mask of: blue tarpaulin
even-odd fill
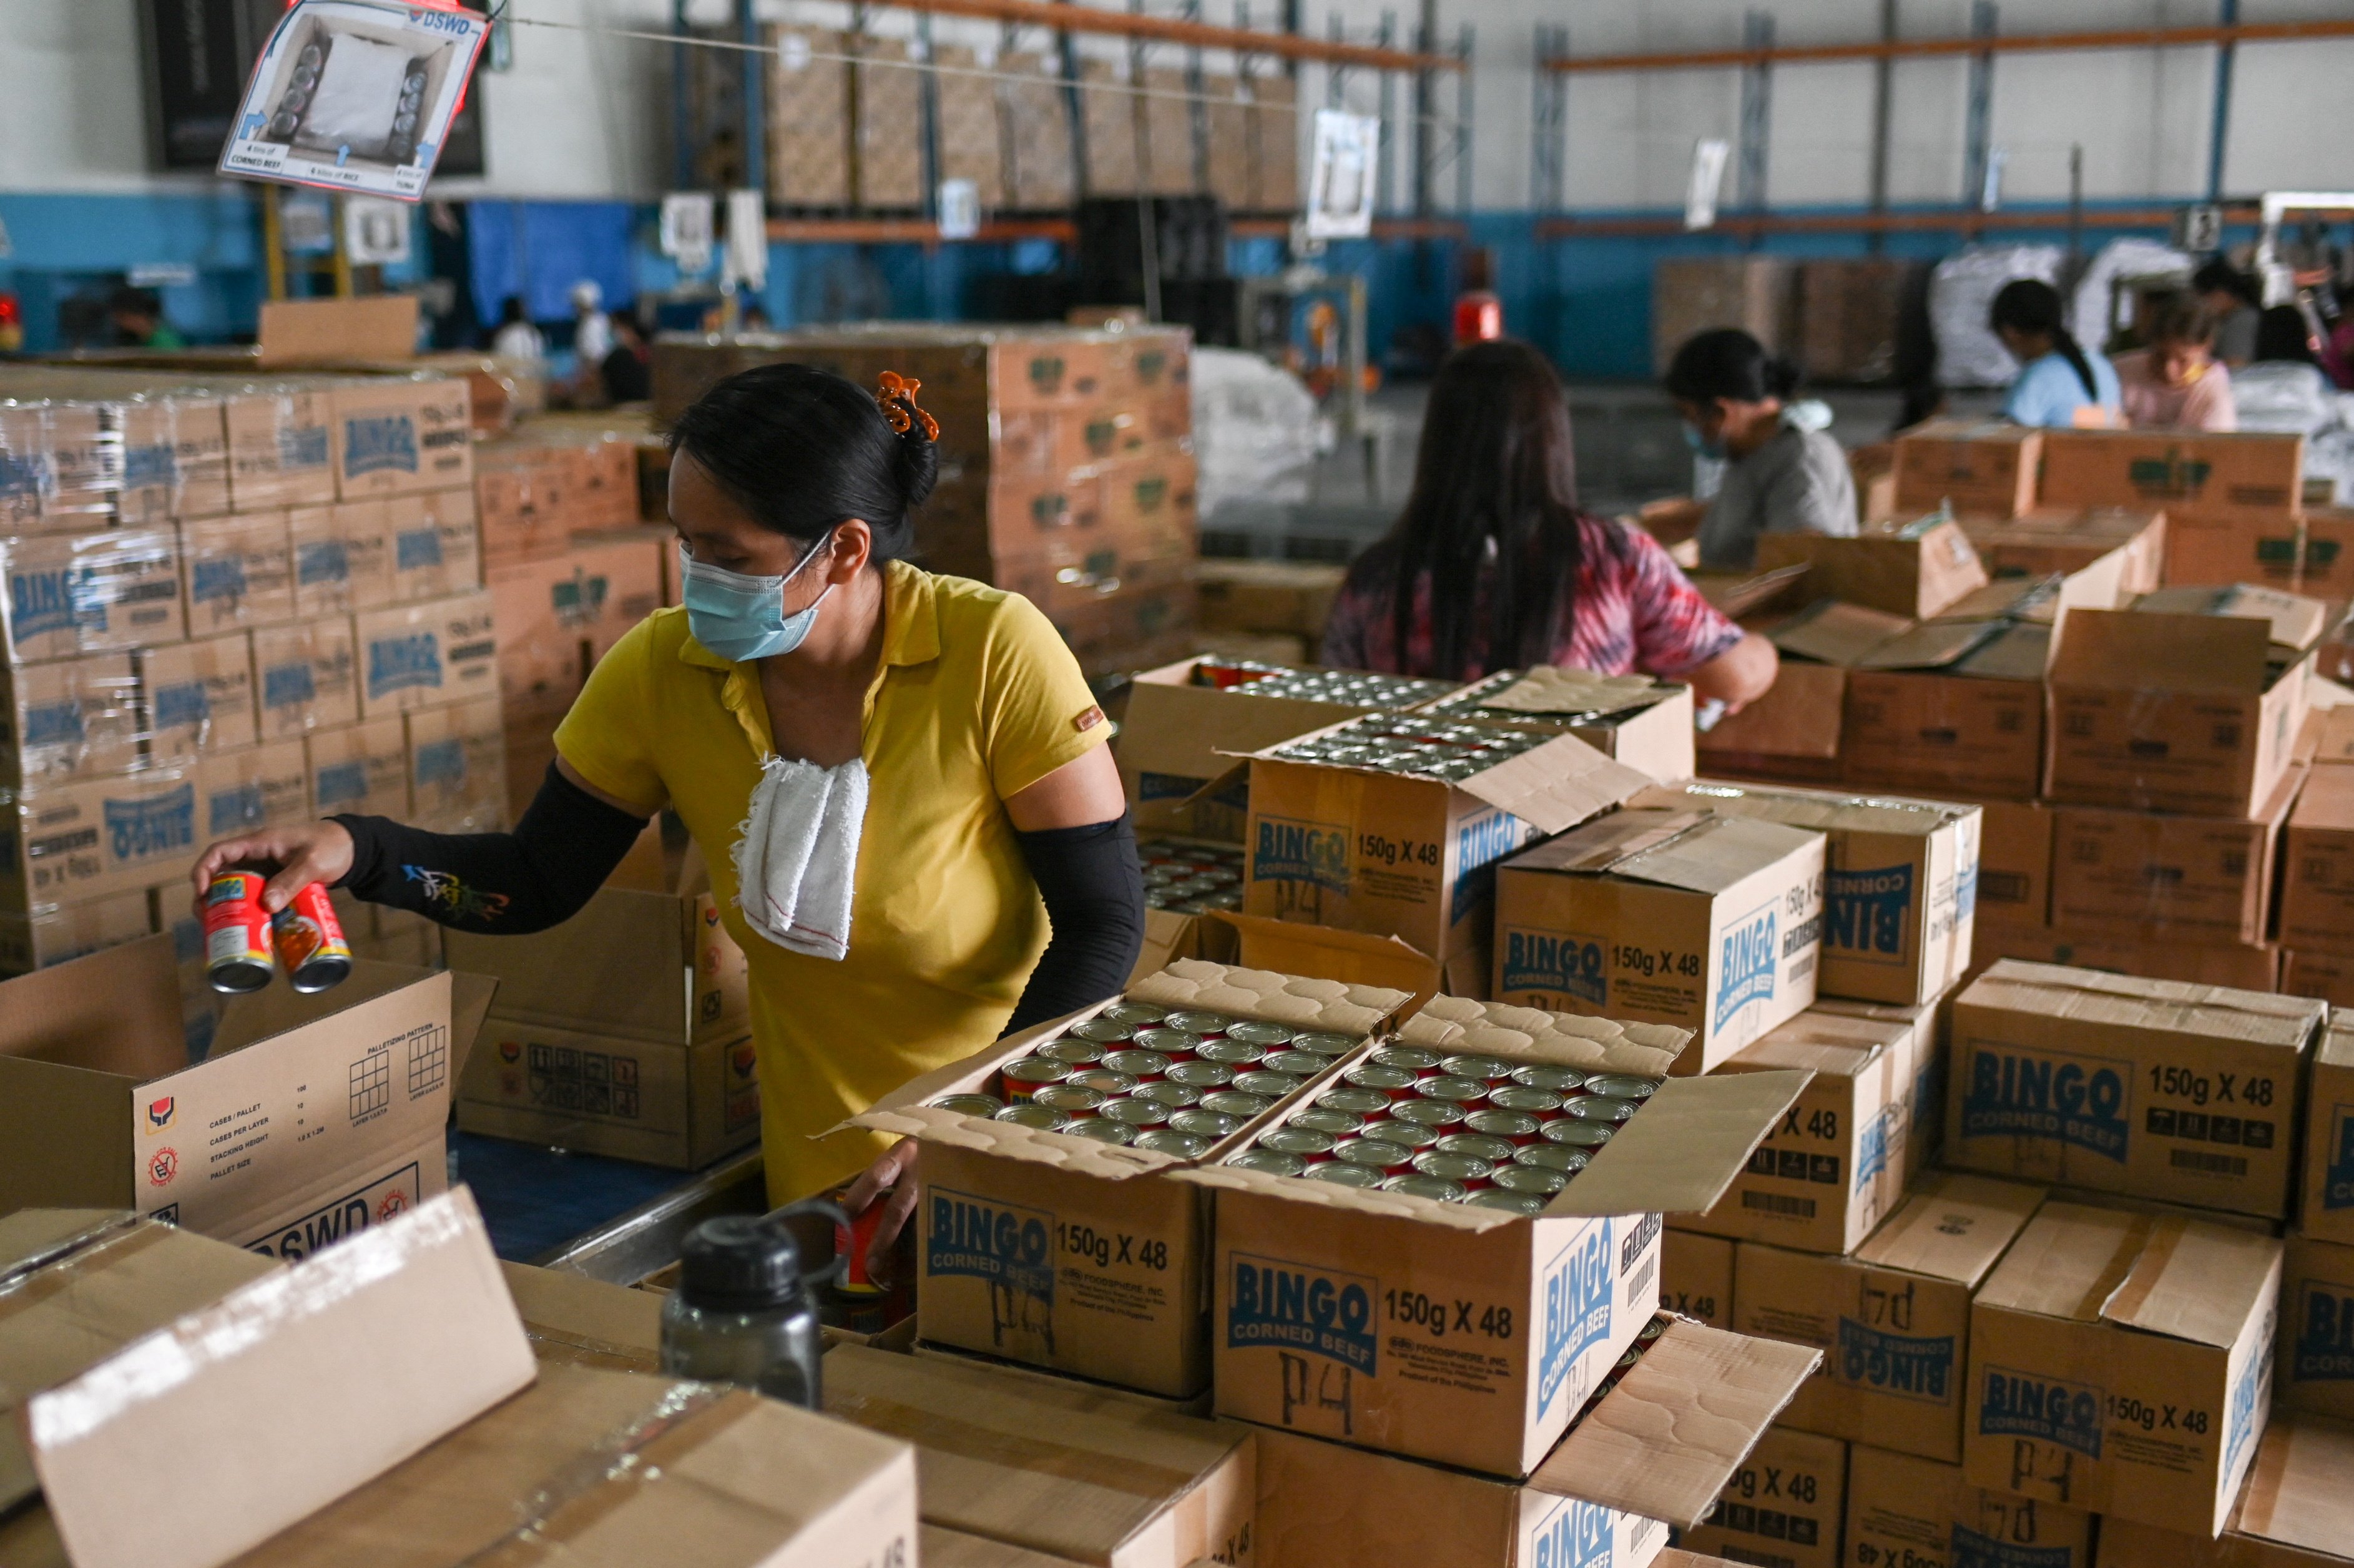
[[[636,212],[629,203],[568,203],[477,200],[466,204],[472,290],[479,320],[495,323],[508,297],[522,296],[529,317],[537,322],[568,321],[573,315],[568,291],[584,278],[600,284],[608,309],[632,299],[636,290],[631,249]]]

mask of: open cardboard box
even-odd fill
[[[1646,774],[1604,756],[1574,736],[1564,734],[1456,782],[1328,762],[1287,759],[1271,747],[1249,755],[1250,802],[1245,908],[1248,913],[1395,937],[1442,961],[1483,944],[1492,908],[1495,863],[1534,840],[1565,831],[1619,804],[1653,781]],[[1327,735],[1346,727],[1337,724],[1311,734]]]
[[[1246,1426],[1182,1414],[1086,1383],[1015,1373],[958,1359],[900,1355],[854,1345],[829,1351],[822,1370],[828,1414],[916,1446],[925,1522],[1094,1568],[1182,1568],[1204,1558],[1247,1568],[1254,1557],[1257,1436]]]
[[[1220,1164],[1224,1149],[1181,1179],[1217,1193],[1212,1342],[1219,1413],[1268,1425],[1514,1478],[1529,1475],[1659,1307],[1661,1213],[1703,1212],[1717,1201],[1808,1081],[1805,1072],[1766,1073],[1668,1081],[1536,1219],[1385,1191],[1363,1191]],[[1685,1031],[1439,997],[1403,1025],[1400,1041],[1429,1048],[1661,1078],[1690,1042]]]
[[[1999,577],[2018,575],[2039,577],[2054,572],[2073,573],[2094,567],[2109,556],[2117,556],[2120,591],[2134,595],[2159,588],[2166,555],[2168,522],[2165,513],[2121,509],[2041,507],[2010,518],[1963,514],[1958,520],[1990,573]]]
[[[1956,511],[2010,517],[2031,509],[2037,499],[2039,466],[2049,437],[2043,431],[1999,419],[1941,418],[1913,428],[1895,440],[1895,503],[1900,512],[1917,514],[1950,504]]]
[[[1664,783],[1691,778],[1695,770],[1694,699],[1691,686],[1640,676],[1598,677],[1583,671],[1538,666],[1529,670],[1498,672],[1428,705],[1429,715],[1541,726],[1573,735],[1609,758]]]
[[[1758,536],[1756,564],[1761,572],[1797,563],[1807,566],[1803,592],[1913,619],[1937,615],[1958,599],[1988,582],[1988,575],[1966,531],[1941,510],[1906,519],[1867,523],[1854,535],[1840,537],[1810,533],[1768,533]]]
[[[1668,1319],[1663,1331],[1617,1385],[1601,1395],[1523,1480],[1472,1474],[1293,1432],[1264,1431],[1258,1435],[1258,1568],[1298,1568],[1394,1562],[1426,1568],[1641,1568],[1648,1563],[1708,1563],[1667,1548],[1670,1529],[1697,1526],[1818,1358],[1810,1350],[1733,1335],[1683,1319]]]
[[[304,996],[281,984],[221,1002],[209,1054],[189,1060],[172,935],[163,934],[0,983],[0,1212],[27,1205],[130,1208],[232,1243],[280,1245],[286,1226],[296,1225],[298,1251],[393,1213],[441,1189],[447,1178],[440,1156],[451,1082],[480,1027],[494,987],[480,978],[358,961],[351,977],[329,991]]]
[[[844,1125],[917,1139],[920,1205],[918,1331],[922,1338],[1175,1398],[1197,1393],[1210,1373],[1205,1332],[1208,1208],[1199,1190],[1161,1179],[1192,1163],[1157,1151],[1097,1142],[943,1109],[931,1103],[948,1095],[986,1088],[1001,1066],[1122,999],[1115,998],[1002,1041],[970,1057],[914,1079]],[[1125,998],[1378,1039],[1388,1035],[1411,997],[1407,991],[1183,959],[1129,988]],[[1202,1157],[1217,1160],[1325,1081],[1319,1078]]]
[[[1833,782],[1840,779],[1844,703],[1849,672],[1841,666],[1785,658],[1774,686],[1761,698],[1727,715],[1696,737],[1696,757],[1712,772],[1804,782]]]

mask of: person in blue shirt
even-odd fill
[[[2001,414],[2018,424],[2047,428],[2105,428],[2121,424],[2121,389],[2117,374],[2105,356],[2084,350],[2065,326],[2062,297],[2050,283],[2023,278],[2006,284],[1993,299],[1989,326],[2023,368],[2011,387]]]

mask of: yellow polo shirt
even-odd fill
[[[750,930],[738,911],[733,851],[771,739],[756,668],[714,656],[691,637],[683,608],[657,610],[606,654],[556,735],[557,751],[592,786],[648,813],[670,804],[702,849],[727,929],[748,955],[752,1022],[759,1065],[769,1194],[778,1203],[809,1194],[863,1168],[888,1141],[854,1130],[813,1143],[812,1138],[917,1075],[984,1047],[1001,1033],[1047,938],[1045,914],[1002,801],[1105,742],[1108,733],[1076,661],[1044,616],[1024,599],[895,561],[885,566],[883,656],[864,704],[862,755],[872,782],[858,856],[847,959],[837,962],[793,952]]]

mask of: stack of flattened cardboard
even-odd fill
[[[1049,55],[1017,53],[999,56],[999,102],[1003,124],[1002,142],[1007,168],[1004,182],[1007,206],[1019,211],[1067,207],[1073,199],[1075,174],[1071,139],[1070,101],[1064,86],[1060,61]]]
[[[769,198],[782,207],[839,208],[850,205],[851,126],[848,41],[842,32],[822,28],[771,26],[767,39],[774,54],[767,73],[766,112]]]

